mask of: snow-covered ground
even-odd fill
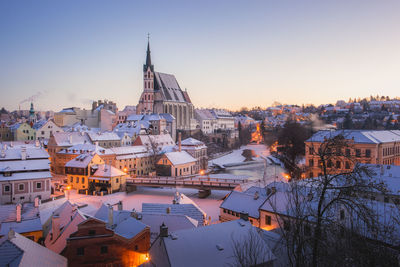
[[[163,203],[165,204],[172,203],[174,195],[176,189],[170,188],[154,188],[138,187],[138,190],[130,193],[120,192],[109,195],[101,196],[94,196],[77,194],[75,190],[71,190],[69,198],[70,202],[80,205],[86,204],[89,205],[81,209],[85,213],[93,216],[102,203],[107,204],[114,204],[122,200],[124,210],[130,210],[134,209],[141,212],[142,207],[142,203]],[[204,199],[198,198],[198,190],[185,188],[178,189],[178,191],[189,197],[201,208],[206,212],[207,216],[211,216],[212,222],[218,221],[219,207],[222,202],[222,198],[227,195],[231,191],[223,191],[213,190],[210,196]],[[42,204],[41,207],[41,214],[44,220],[50,216],[52,211],[64,202],[67,198],[57,200]]]
[[[263,162],[263,158],[261,157],[266,157],[270,155],[268,148],[264,145],[262,144],[256,145],[258,144],[251,144],[249,145],[243,146],[240,148],[236,150],[234,150],[230,153],[221,157],[214,159],[209,162],[209,164],[216,164],[221,166],[235,164],[241,163],[245,161],[245,157],[242,156],[243,150],[248,149],[253,150],[258,157],[252,158],[257,162]]]

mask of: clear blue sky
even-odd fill
[[[157,71],[175,74],[182,88],[187,88],[192,100],[197,107],[208,107],[212,106],[238,109],[243,106],[268,106],[274,101],[293,104],[312,103],[316,104],[334,102],[338,99],[346,100],[350,97],[378,95],[398,96],[400,87],[400,1],[339,0],[333,1],[275,1],[117,1],[86,1],[34,1],[2,0],[0,4],[0,105],[12,110],[17,109],[20,102],[32,95],[37,95],[35,104],[39,110],[52,109],[57,111],[64,107],[73,106],[89,107],[90,100],[105,99],[116,101],[120,109],[127,104],[136,105],[142,89],[142,65],[145,59],[147,32],[151,34],[152,59]],[[29,102],[21,103],[21,108],[28,109]]]

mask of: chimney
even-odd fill
[[[40,145],[40,144],[39,140],[36,140],[35,143],[35,147],[39,147]]]
[[[118,210],[121,211],[122,211],[123,207],[122,201],[119,201],[117,205],[118,205]]]
[[[240,219],[245,220],[243,221],[248,221],[249,220],[248,217],[248,213],[242,212],[240,214]]]
[[[112,228],[114,223],[113,222],[113,207],[110,205],[108,205],[108,225],[111,229]]]
[[[179,152],[181,152],[181,132],[179,132],[178,137],[178,142]]]
[[[169,207],[167,207],[166,212],[168,214],[172,213],[171,212],[171,208]]]
[[[8,233],[8,240],[10,240],[14,238],[15,238],[15,231],[12,229],[10,229]]]
[[[259,193],[257,190],[254,195],[254,200],[257,200],[259,197]]]
[[[69,143],[72,144],[72,134],[70,134],[69,137]]]
[[[168,227],[163,223],[160,227],[160,237],[168,237]]]
[[[21,220],[22,214],[21,216],[22,210],[22,206],[20,203],[16,205],[16,222],[21,222]]]
[[[27,156],[26,151],[26,147],[24,146],[22,147],[21,148],[21,160],[26,160]]]
[[[39,197],[35,197],[34,201],[34,205],[35,207],[39,207],[40,203],[40,201]]]
[[[52,218],[52,229],[53,239],[57,239],[60,233],[60,218],[58,214],[57,215],[53,215]]]

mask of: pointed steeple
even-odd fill
[[[146,64],[144,66],[143,70],[146,71],[149,66],[153,72],[153,68],[154,68],[152,64],[151,63],[151,54],[149,40],[149,33],[148,35],[148,42],[146,56]]]

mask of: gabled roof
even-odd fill
[[[260,193],[250,194],[236,191],[232,191],[229,195],[223,202],[220,206],[220,208],[227,209],[239,213],[248,213],[249,216],[255,218],[259,219],[259,209],[267,199],[266,197],[259,194]]]
[[[193,146],[205,145],[204,144],[203,142],[198,140],[191,137],[188,138],[181,141],[181,143],[182,145]]]
[[[65,167],[71,167],[82,168],[86,168],[90,163],[96,154],[97,153],[91,152],[93,153],[88,153],[82,154],[76,157],[65,164]]]
[[[8,205],[0,205],[0,236],[7,235],[7,234],[11,228],[18,233],[24,233],[38,231],[42,231],[42,226],[40,218],[39,207],[34,207],[34,203],[23,203],[21,211],[21,221],[19,222],[16,221],[16,205],[12,204]]]
[[[148,226],[132,217],[130,211],[113,211],[113,226],[108,228],[113,231],[117,234],[127,239],[133,238],[144,230]],[[104,222],[108,223],[108,217],[109,207],[103,204],[96,213],[94,217]]]
[[[63,146],[67,147],[79,144],[91,143],[90,139],[89,138],[86,133],[80,132],[58,132],[54,133],[53,134],[54,140],[57,146]]]
[[[67,259],[60,255],[17,233],[12,232],[7,234],[4,238],[0,240],[0,266],[17,266],[36,267],[67,266]]]
[[[110,165],[106,164],[101,164],[103,165],[98,165],[98,167],[97,171],[91,176],[94,177],[109,178],[114,177],[125,176],[126,174],[126,173]]]
[[[107,132],[97,133],[89,132],[87,133],[89,137],[92,142],[101,141],[120,141],[120,137],[114,132]]]
[[[184,151],[177,151],[173,152],[169,152],[164,154],[172,164],[172,165],[176,166],[178,165],[185,164],[189,163],[196,162],[196,159],[191,156],[188,152]]]
[[[234,249],[233,242],[243,243],[247,241],[251,232],[253,238],[257,239],[256,243],[263,247],[256,248],[259,252],[257,256],[257,262],[260,266],[264,263],[269,263],[277,259],[270,248],[261,235],[265,231],[252,226],[248,221],[240,220],[226,222],[203,227],[176,231],[172,233],[167,237],[160,237],[154,242],[150,250],[150,257],[153,264],[157,266],[163,263],[159,259],[163,261],[168,260],[171,266],[190,266],[194,267],[201,266],[229,266],[237,264],[237,259],[234,258]],[[162,258],[158,255],[165,255],[167,259]],[[166,249],[163,253],[162,249]]]
[[[180,200],[179,204],[170,204],[148,203],[142,203],[142,212],[146,213],[150,213],[167,214],[167,208],[171,214],[178,214],[185,215],[197,221],[199,226],[203,226],[206,218],[206,213],[195,203],[191,199],[187,197],[183,194],[180,194]]]

